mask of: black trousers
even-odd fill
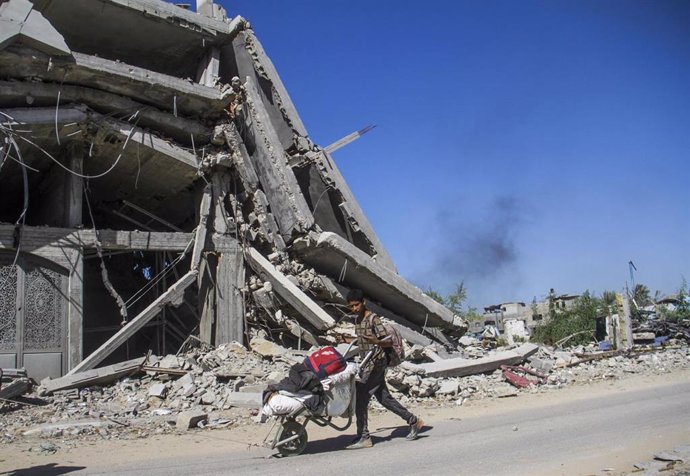
[[[368,407],[371,397],[375,396],[379,403],[385,408],[399,416],[410,425],[416,423],[417,417],[412,414],[395,399],[391,396],[385,380],[386,364],[375,366],[366,382],[357,382],[356,387],[356,413],[357,433],[358,437],[367,438],[370,436],[368,428]]]

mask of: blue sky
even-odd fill
[[[449,292],[458,281],[465,280],[472,306],[544,297],[552,286],[559,294],[622,289],[629,279],[628,260],[637,265],[635,280],[666,293],[674,292],[690,271],[690,1],[528,1],[282,0],[236,0],[221,2],[232,16],[240,14],[249,20],[281,76],[313,140],[324,146],[371,123],[376,129],[333,155],[368,217],[397,264],[400,273],[420,287]]]

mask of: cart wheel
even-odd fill
[[[294,420],[284,423],[279,434],[278,442],[296,435],[298,437],[282,445],[278,446],[278,450],[282,455],[287,456],[298,455],[303,452],[307,445],[308,439],[305,427]]]

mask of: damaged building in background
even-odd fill
[[[0,368],[24,368],[34,380],[70,374],[144,355],[148,350],[160,355],[173,353],[191,339],[214,345],[235,341],[249,345],[259,337],[294,348],[333,343],[337,334],[348,331],[344,297],[350,288],[364,288],[375,311],[395,324],[408,342],[423,345],[446,344],[466,331],[465,322],[401,277],[327,150],[312,142],[282,82],[248,22],[240,16],[231,19],[219,5],[207,0],[197,0],[197,12],[159,0],[4,0],[0,8]]]

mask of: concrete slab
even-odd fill
[[[139,358],[99,368],[89,370],[82,372],[78,372],[55,379],[48,378],[41,381],[41,387],[38,392],[50,394],[58,391],[76,388],[80,388],[92,385],[102,385],[110,383],[122,377],[137,371],[145,361],[145,358]]]
[[[131,27],[142,35],[149,30],[153,23],[167,24],[168,28],[164,33],[174,35],[176,30],[184,29],[196,33],[199,43],[203,39],[211,43],[214,39],[219,43],[228,42],[240,28],[244,28],[246,21],[239,16],[229,21],[225,21],[202,15],[192,10],[188,10],[173,3],[157,0],[70,0],[69,5],[60,5],[64,2],[56,2],[52,0],[32,0],[37,9],[44,12],[45,16],[62,29],[72,29],[80,25],[84,30],[80,35],[87,38],[91,34],[101,34],[109,38],[115,37],[122,42],[146,39],[145,37],[127,38],[105,22],[94,19],[94,15],[102,15],[105,19],[112,18],[115,23],[137,23]],[[85,25],[81,23],[91,19],[94,25]],[[112,31],[98,31],[99,28],[112,28]],[[71,23],[62,23],[67,21],[71,13]],[[74,14],[77,9],[82,14]]]
[[[211,137],[212,129],[197,121],[161,111],[151,106],[120,95],[108,93],[91,87],[35,82],[0,81],[0,103],[5,108],[15,108],[27,106],[27,98],[32,101],[31,107],[51,107],[54,112],[57,99],[59,93],[61,104],[84,104],[101,114],[109,114],[118,113],[122,115],[132,114],[138,110],[137,120],[140,127],[154,129],[187,147],[191,147],[193,141],[197,148],[209,143]]]
[[[335,279],[342,278],[342,282],[349,287],[362,289],[367,295],[395,313],[420,326],[438,326],[451,327],[454,319],[452,312],[426,295],[422,291],[388,268],[378,263],[371,257],[335,233],[326,232],[293,242],[294,252],[319,272]]]
[[[48,54],[59,56],[70,54],[70,49],[62,36],[39,11],[35,9],[32,3],[27,0],[11,0],[0,3],[0,50],[14,41],[20,41]]]
[[[156,153],[176,160],[194,169],[198,168],[199,161],[195,155],[176,145],[140,128],[126,122],[116,120],[94,112],[88,111],[85,105],[61,107],[56,112],[56,108],[24,108],[8,109],[4,111],[12,120],[3,117],[2,123],[9,126],[44,125],[89,123],[95,126],[104,127],[125,139],[132,145],[137,144]]]
[[[473,360],[460,358],[454,359],[450,359],[426,364],[414,365],[413,368],[421,370],[428,376],[435,377],[459,377],[493,371],[497,369],[502,365],[514,365],[519,364],[538,351],[539,347],[534,344],[526,343],[515,349],[497,353],[493,355],[478,359]]]
[[[91,87],[97,86],[107,92],[123,95],[143,103],[152,104],[161,110],[192,117],[222,116],[227,102],[222,99],[220,90],[124,63],[74,52],[69,57],[54,57],[31,48],[15,45],[11,45],[0,51],[0,69],[5,77],[28,79],[33,78],[40,78],[46,81]]]

